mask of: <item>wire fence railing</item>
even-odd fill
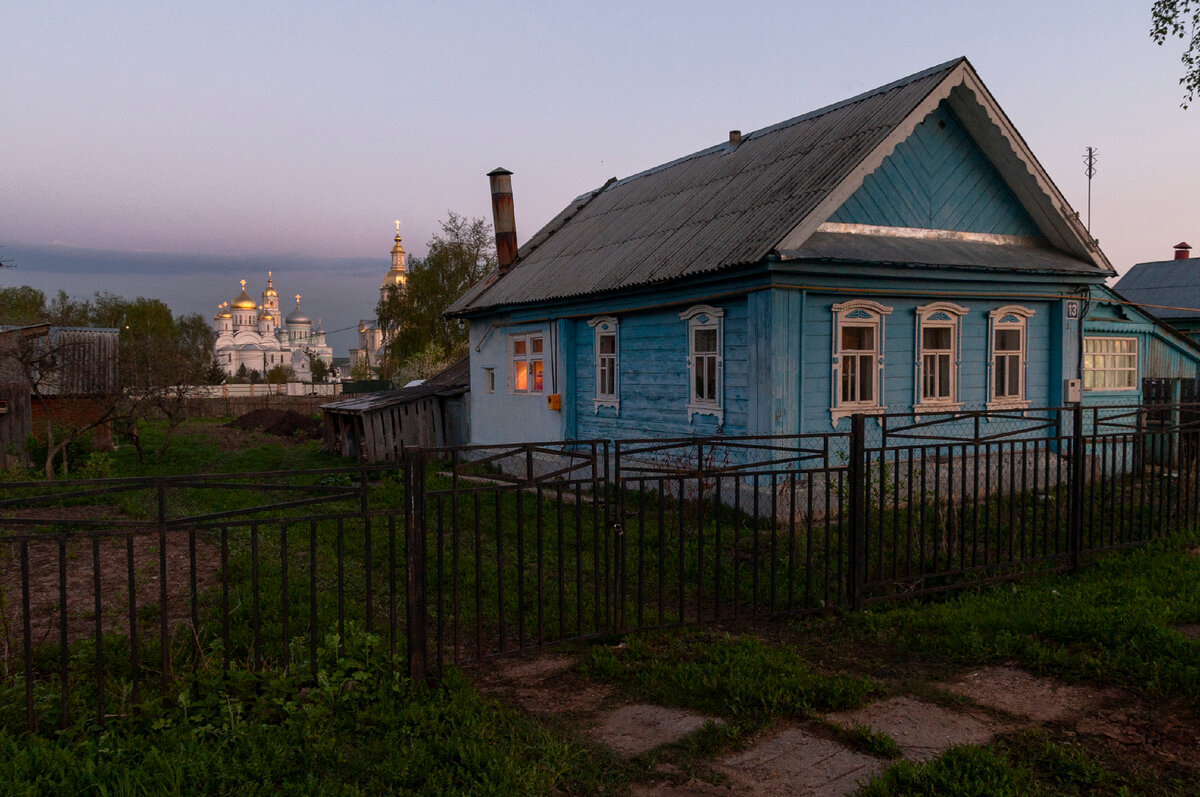
[[[399,466],[0,486],[0,726],[36,729],[104,721],[166,696],[199,670],[262,672],[282,668],[317,678],[318,651],[359,632],[376,635],[396,666],[419,678],[440,667],[626,631],[840,610],[1079,566],[1092,554],[1137,545],[1195,526],[1200,509],[1200,407],[1159,405],[853,417],[850,432],[793,436],[584,441],[408,450]]]

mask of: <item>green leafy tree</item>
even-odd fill
[[[1178,81],[1185,91],[1181,106],[1186,109],[1200,90],[1200,0],[1157,0],[1153,3],[1151,34],[1152,40],[1161,46],[1169,39],[1176,38],[1184,40],[1187,46],[1181,57],[1185,75]]]
[[[324,383],[329,374],[329,368],[326,362],[322,359],[314,355],[310,355],[309,362],[312,383]]]
[[[438,234],[433,235],[426,258],[409,260],[407,285],[402,288],[392,287],[377,306],[377,319],[388,343],[384,372],[389,378],[397,368],[433,345],[443,352],[448,360],[465,354],[467,343],[467,327],[461,320],[443,318],[443,313],[451,303],[496,265],[495,246],[490,225],[480,218],[469,219],[450,211]]]
[[[266,381],[270,384],[284,384],[290,381],[295,381],[295,374],[290,365],[281,363],[272,367],[266,374]]]
[[[23,326],[46,322],[47,316],[46,299],[44,293],[29,286],[0,288],[0,325]]]
[[[352,364],[350,374],[352,380],[359,381],[366,381],[374,379],[375,373],[373,369],[365,358],[359,358]]]

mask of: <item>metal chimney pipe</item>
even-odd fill
[[[1191,247],[1187,242],[1182,242],[1174,246],[1174,260],[1189,259],[1190,257],[1190,251]]]
[[[497,248],[497,260],[500,274],[504,274],[510,269],[517,256],[517,236],[515,228],[515,218],[511,179],[512,172],[502,168],[497,168],[488,174],[491,192],[494,226]]]

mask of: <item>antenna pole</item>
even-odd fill
[[[1085,171],[1088,181],[1087,206],[1087,230],[1090,235],[1091,213],[1091,198],[1092,180],[1096,173],[1096,163],[1098,152],[1094,147],[1088,146],[1084,155],[1085,165]]]

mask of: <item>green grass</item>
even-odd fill
[[[1107,761],[1078,743],[1052,739],[1040,730],[1030,730],[1005,739],[990,747],[967,745],[955,747],[937,759],[922,763],[904,761],[896,763],[884,773],[874,778],[858,792],[859,797],[873,797],[954,795],[964,797],[1080,797],[1085,795],[1127,797],[1135,795],[1197,795],[1200,789],[1191,773],[1166,771],[1154,772],[1128,766],[1124,763]]]
[[[1200,622],[1200,557],[1185,553],[1186,541],[1153,545],[1124,555],[1109,555],[1074,575],[1032,579],[960,595],[941,602],[917,603],[849,616],[844,623],[846,644],[885,644],[903,652],[970,665],[1015,661],[1032,672],[1055,675],[1069,681],[1087,680],[1152,694],[1169,694],[1200,703],[1200,642],[1187,639],[1171,625]]]
[[[195,684],[181,684],[167,707],[152,703],[135,715],[110,720],[103,729],[81,725],[55,738],[0,732],[0,782],[6,795],[86,794],[441,794],[502,795],[597,792],[623,776],[592,748],[550,733],[528,718],[480,696],[461,676],[449,671],[437,686],[426,687],[394,674],[376,636],[357,634],[347,640],[346,654],[338,658],[333,643],[323,649],[320,674],[314,685],[273,672],[260,677],[238,669],[223,678],[218,670],[201,671]]]
[[[621,646],[596,645],[588,649],[580,670],[592,678],[613,682],[644,698],[662,704],[678,706],[733,719],[805,718],[817,711],[849,709],[860,705],[877,690],[872,681],[858,677],[820,674],[795,652],[768,644],[753,637],[695,631],[688,633],[635,636]]]

